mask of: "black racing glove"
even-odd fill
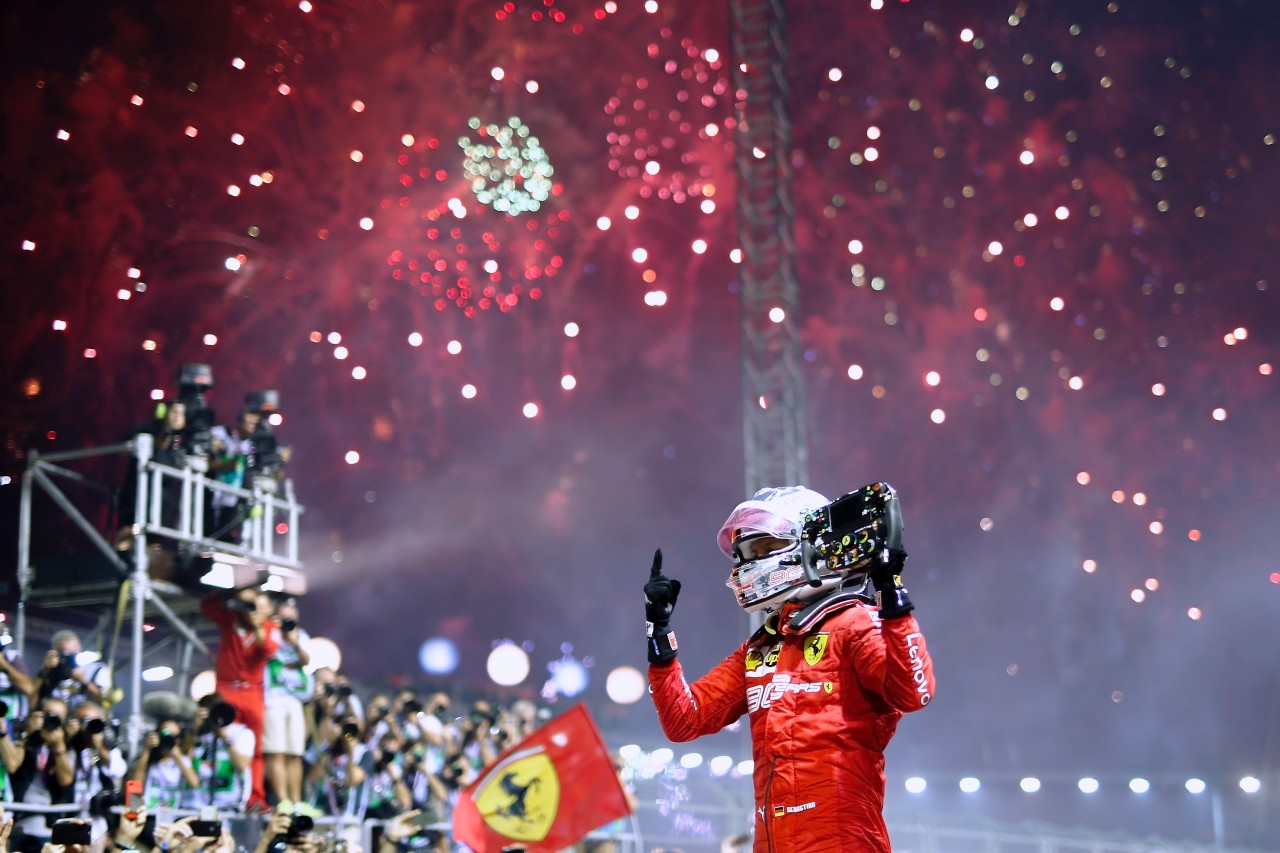
[[[889,551],[887,561],[881,563],[869,572],[873,584],[878,594],[880,609],[879,614],[882,619],[898,618],[906,615],[912,611],[914,607],[907,590],[902,584],[901,577],[908,556],[904,549]]]
[[[677,641],[669,625],[670,618],[675,606],[681,586],[680,581],[669,578],[662,574],[662,553],[659,548],[655,553],[648,582],[644,585],[648,660],[652,664],[667,664],[676,658]]]

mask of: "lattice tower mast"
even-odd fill
[[[736,112],[737,221],[739,242],[743,256],[740,268],[745,482],[747,496],[764,486],[808,484],[807,413],[802,373],[802,354],[797,325],[799,296],[795,270],[794,211],[792,200],[791,138],[788,107],[789,91],[785,75],[788,57],[783,0],[729,0]]]

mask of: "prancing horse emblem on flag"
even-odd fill
[[[494,831],[513,840],[535,842],[545,838],[556,820],[560,797],[560,784],[554,765],[544,751],[540,748],[529,753],[514,756],[490,774],[490,779],[474,796],[475,805],[486,824]]]
[[[815,666],[822,658],[828,645],[828,633],[823,632],[811,636],[805,639],[803,646],[804,655],[806,662],[811,666]]]

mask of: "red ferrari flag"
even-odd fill
[[[577,842],[594,829],[631,812],[609,753],[585,706],[580,703],[504,752],[459,796],[452,818],[453,837],[479,853],[498,853],[505,848],[523,849],[533,853],[553,853]]]

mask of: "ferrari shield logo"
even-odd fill
[[[822,632],[811,636],[805,639],[803,647],[804,655],[806,662],[811,666],[815,666],[821,660],[825,653],[828,642],[828,633]]]
[[[489,774],[490,778],[474,796],[474,803],[485,823],[495,832],[517,841],[538,842],[546,837],[555,821],[560,801],[560,785],[553,761],[539,748],[522,756],[517,754]]]

